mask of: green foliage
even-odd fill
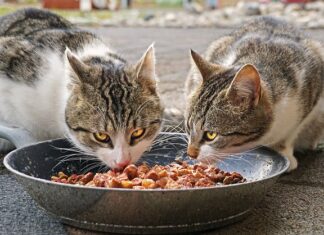
[[[157,0],[155,1],[158,5],[163,6],[178,6],[182,5],[182,0]]]
[[[41,2],[38,0],[21,0],[18,2],[22,3],[27,4],[35,4]]]
[[[14,7],[4,6],[0,6],[0,16],[8,14],[15,11],[16,10],[18,9]]]

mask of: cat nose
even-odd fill
[[[117,163],[117,165],[118,167],[123,168],[128,165],[129,165],[130,161],[131,160],[127,160],[122,162]]]
[[[191,145],[189,145],[187,150],[187,154],[192,158],[196,159],[198,157],[199,153],[199,149]]]

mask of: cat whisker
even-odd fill
[[[101,164],[99,161],[98,163],[87,168],[81,171],[82,174],[89,172],[92,172],[90,171],[101,166]]]
[[[91,154],[85,153],[84,151],[75,149],[63,148],[55,148],[61,151],[62,153],[67,152],[77,153],[81,155],[90,155],[94,156]]]
[[[163,128],[170,132],[179,132],[184,133],[184,131],[182,127],[181,127],[183,123],[183,122],[182,120],[179,124],[175,125],[171,125],[163,124]],[[171,120],[161,119],[165,122],[169,121],[173,121]]]
[[[245,159],[244,159],[243,155],[241,156],[228,155],[226,156],[219,155],[218,153],[214,153],[216,154],[208,155],[208,158],[212,157],[213,158],[217,159],[222,160],[223,163],[226,164],[227,164],[224,160],[235,160],[233,161],[238,160],[243,161],[247,163],[251,166],[254,165],[251,162]]]
[[[78,157],[70,157],[72,158],[64,159],[60,160],[59,163],[69,162],[74,161],[80,161],[85,162],[90,161],[94,161],[97,159],[81,159]]]
[[[171,135],[169,136],[162,137],[154,140],[157,141],[162,141],[160,142],[164,141],[167,141],[175,139],[179,139],[179,137],[180,136],[174,135],[175,136]],[[185,137],[180,137],[181,138],[184,140],[185,140]]]
[[[81,159],[97,159],[97,157],[88,155],[86,155],[78,153],[72,153],[70,154],[64,155],[58,158],[57,159],[57,160],[66,159],[72,157],[76,157],[76,156]]]
[[[85,162],[89,161],[93,161],[95,159],[80,159],[78,156],[77,158],[73,158],[63,159],[59,160],[57,164],[52,167],[52,170],[57,167],[61,164],[66,162],[77,161],[77,160]]]
[[[66,139],[70,142],[69,143],[82,151],[84,154],[89,155],[94,155],[91,149],[87,149],[87,147],[85,146],[83,146],[83,149],[81,149],[77,146],[76,145],[70,137],[65,135]],[[85,150],[86,149],[88,150]]]
[[[110,169],[107,165],[103,164],[103,165],[99,170],[99,172],[106,172]]]
[[[88,156],[90,157],[83,155],[78,154],[80,153],[70,153],[72,154],[68,154],[57,158],[57,160],[60,160],[76,156],[80,158],[81,159],[86,159],[95,158],[93,157],[92,157]]]
[[[96,166],[101,166],[102,164],[99,160],[96,162],[94,162],[86,165],[85,167],[81,168],[80,172],[83,172],[83,170],[87,169],[87,168],[95,165]]]
[[[177,150],[178,148],[176,147],[180,147],[185,148],[188,146],[186,144],[176,143],[169,144],[171,143],[168,144],[171,145],[173,149]],[[165,147],[163,146],[164,142],[157,142],[152,144],[152,148],[154,147],[155,149],[158,145],[160,148],[160,149],[164,149]]]
[[[180,123],[176,125],[169,125],[164,123],[163,126],[163,128],[170,132],[177,132],[184,133],[184,129],[181,127],[183,122]]]

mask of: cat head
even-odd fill
[[[259,139],[265,135],[272,121],[272,109],[267,95],[267,91],[260,78],[260,75],[256,67],[251,64],[247,64],[236,67],[226,67],[208,62],[192,50],[191,55],[194,66],[198,69],[198,74],[201,78],[201,82],[191,94],[187,104],[186,115],[186,127],[189,137],[188,156],[202,160],[212,160],[230,153],[240,152],[257,146]]]
[[[65,109],[65,119],[69,135],[73,142],[81,149],[91,154],[96,156],[107,165],[112,168],[121,168],[130,163],[135,162],[140,158],[144,151],[149,148],[160,129],[163,110],[156,87],[155,62],[154,48],[151,46],[137,63],[131,66],[127,65],[124,60],[117,56],[104,58],[105,57],[97,57],[79,58],[68,50],[65,52],[67,74],[69,81],[70,96]]]

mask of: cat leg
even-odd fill
[[[310,114],[306,117],[306,121],[304,125],[299,133],[294,145],[295,149],[300,150],[308,150],[306,149],[312,150],[316,149],[317,146],[324,137],[324,93],[323,90],[320,98]],[[308,49],[314,51],[311,53],[317,54],[322,60],[322,66],[324,66],[324,50],[323,46],[320,42],[310,39],[306,39],[304,42]],[[322,79],[324,79],[322,72]]]
[[[319,140],[323,136],[324,118],[324,112],[321,116],[316,112],[314,112],[301,123],[284,143],[279,144],[273,147],[275,150],[285,157],[290,161],[290,165],[287,171],[288,173],[296,169],[298,165],[298,162],[294,155],[294,149],[315,149]]]
[[[290,164],[289,168],[288,168],[287,172],[290,172],[296,169],[298,165],[298,161],[294,155],[294,150],[299,137],[302,138],[304,144],[314,145],[314,139],[315,141],[317,135],[314,133],[318,133],[322,131],[322,130],[323,129],[318,127],[319,126],[309,127],[314,124],[314,120],[310,118],[305,119],[300,125],[296,127],[295,131],[292,132],[289,138],[286,139],[283,144],[279,145],[275,148],[278,152],[289,160]],[[309,132],[309,135],[304,135],[303,130]]]
[[[290,163],[289,167],[287,171],[288,172],[290,172],[298,168],[298,162],[296,158],[293,153],[294,152],[293,147],[291,144],[277,144],[277,145],[270,147],[273,149],[280,153],[280,154],[288,159]]]
[[[320,110],[313,115],[313,117],[306,123],[304,125],[299,133],[297,138],[294,144],[295,149],[300,150],[315,150],[320,141],[323,140],[324,135],[324,99],[323,99],[319,101],[321,106],[320,106],[323,110]]]
[[[323,120],[315,120],[307,125],[305,125],[305,126],[299,134],[297,139],[296,140],[294,145],[296,150],[315,150],[318,144],[319,144],[323,137],[324,118],[322,118]]]
[[[280,149],[279,147],[279,152],[284,156],[288,158],[290,162],[290,166],[288,172],[293,170],[297,168],[298,164],[297,159],[293,156],[294,149],[315,149],[319,140],[323,136],[324,118],[324,100],[322,97],[318,102],[318,103],[302,122],[301,122],[284,142]]]
[[[284,156],[289,160],[290,164],[288,169],[287,172],[290,172],[296,169],[297,169],[298,165],[298,162],[296,158],[293,153],[294,151],[292,145],[291,147],[287,147],[280,153]]]

